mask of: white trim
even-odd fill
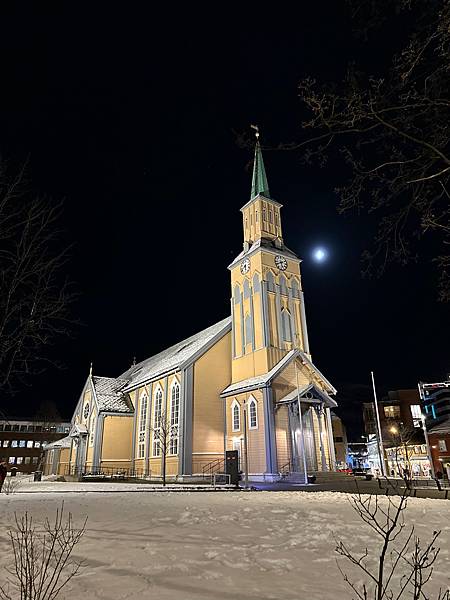
[[[231,406],[231,416],[232,432],[240,432],[241,430],[241,407],[239,402],[235,398],[232,403]],[[235,428],[234,410],[237,405],[238,409],[239,423],[239,428]]]
[[[169,447],[168,456],[178,456],[179,452],[179,435],[180,417],[181,395],[181,385],[177,378],[174,377],[170,386],[170,394],[169,398],[170,402],[170,412],[169,416],[170,420],[170,428]],[[178,388],[178,402],[177,421],[175,425],[172,425],[173,396],[174,388]],[[172,443],[176,438],[176,452],[172,452]],[[177,427],[178,432],[177,435],[173,435],[172,431],[172,427]]]
[[[248,400],[247,405],[248,403],[248,408],[247,412],[248,416],[248,426],[250,430],[257,430],[258,428],[258,405],[257,401],[253,395],[251,395]],[[250,406],[253,402],[255,409],[256,425],[254,426],[251,425],[251,415]]]

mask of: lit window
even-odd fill
[[[145,393],[141,398],[139,419],[138,438],[138,458],[144,458],[145,454],[146,427],[147,414],[148,406],[148,397]]]
[[[23,460],[23,457],[17,457],[16,460],[16,464],[22,464]]]
[[[37,448],[39,448],[41,446],[41,442],[39,441],[35,441],[34,443],[34,447]]]
[[[26,446],[26,441],[24,440],[20,440],[19,445],[20,448],[25,448]]]
[[[30,464],[31,460],[31,457],[25,457],[24,462],[26,464]]]
[[[16,440],[12,440],[11,443],[11,447],[15,448],[18,447],[18,441]]]
[[[33,448],[33,442],[34,441],[30,440],[28,441],[27,442],[26,447],[29,448]]]
[[[400,418],[400,407],[396,405],[392,405],[394,406],[384,406],[384,413],[386,418]]]
[[[235,399],[232,404],[232,428],[233,432],[241,430],[240,429],[240,406],[239,404]]]
[[[258,425],[257,424],[257,404],[255,399],[251,398],[248,405],[248,409],[249,413],[248,412],[249,422],[249,429],[257,429]]]
[[[411,405],[410,407],[411,413],[413,420],[414,427],[421,427],[422,421],[421,417],[422,417],[421,409],[421,405]]]
[[[447,440],[439,439],[438,441],[439,447],[439,451],[444,452],[447,450],[446,441]]]
[[[179,418],[180,396],[180,386],[178,382],[179,381],[175,381],[172,387],[171,396],[171,406],[170,427],[171,425],[170,435],[169,454],[174,455],[178,454],[178,445],[179,439],[178,434]]]
[[[9,440],[3,440],[3,447],[8,447],[9,445]]]
[[[160,436],[162,435],[161,431],[162,411],[162,402],[163,394],[162,390],[159,386],[155,393],[154,403],[153,420],[153,439],[152,454],[155,458],[161,455],[161,440]]]

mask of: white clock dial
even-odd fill
[[[240,266],[240,270],[243,275],[247,273],[250,269],[250,260],[247,258],[243,260]]]
[[[282,256],[280,255],[276,255],[274,261],[277,268],[283,271],[287,269],[288,264],[286,259]]]

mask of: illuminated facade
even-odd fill
[[[294,477],[301,473],[336,469],[330,411],[336,404],[332,397],[337,391],[312,362],[309,346],[299,258],[284,244],[280,204],[270,196],[260,145],[257,139],[250,200],[241,208],[243,224],[243,250],[229,266],[231,277],[231,316],[186,340],[132,367],[117,379],[89,376],[74,415],[69,454],[69,466],[80,471],[123,468],[136,470],[145,475],[160,475],[164,455],[168,476],[182,478],[223,469],[224,450],[239,450],[242,469],[248,468],[249,480],[277,480],[281,474]],[[167,444],[160,432],[169,429]]]

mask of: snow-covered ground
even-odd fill
[[[349,495],[328,492],[172,493],[49,493],[41,491],[0,496],[0,566],[6,566],[10,556],[7,529],[13,523],[14,511],[21,513],[28,510],[37,521],[54,514],[62,499],[79,523],[88,515],[87,532],[76,550],[76,557],[84,559],[86,566],[62,593],[62,598],[105,599],[210,600],[260,599],[334,600],[349,599],[354,596],[343,582],[336,564],[334,536],[356,550],[374,549],[374,541],[368,528],[363,525],[349,505]],[[441,529],[441,553],[434,573],[430,592],[449,585],[449,559],[450,543],[449,502],[444,500],[410,499],[406,520],[415,524],[418,535],[426,540],[435,529]],[[88,484],[91,490],[97,484]]]

